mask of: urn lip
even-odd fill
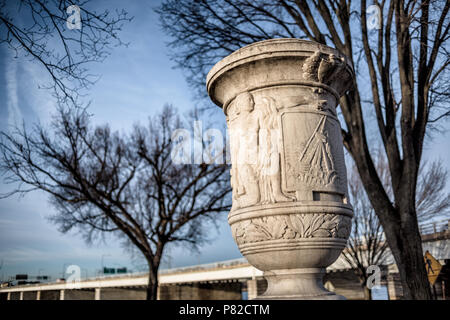
[[[224,102],[219,101],[215,96],[213,91],[216,80],[230,70],[242,65],[259,60],[281,57],[297,56],[302,57],[319,52],[327,54],[332,54],[345,61],[346,69],[352,78],[354,77],[354,71],[350,60],[342,53],[336,49],[319,43],[318,42],[294,38],[278,38],[274,39],[270,39],[257,42],[247,45],[235,51],[216,63],[207,74],[206,81],[207,92],[213,102],[221,108]]]

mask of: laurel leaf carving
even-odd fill
[[[317,213],[313,214],[298,214],[271,216],[241,221],[232,225],[232,233],[238,245],[248,243],[272,240],[303,238],[336,238],[347,239],[350,233],[351,225],[351,218],[344,216],[332,214],[326,214]]]

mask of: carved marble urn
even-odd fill
[[[337,117],[336,108],[340,97],[351,87],[354,75],[352,67],[347,58],[335,49],[313,42],[296,39],[273,39],[252,44],[241,48],[220,61],[212,68],[207,77],[207,91],[213,102],[222,108],[226,115],[230,138],[232,200],[233,204],[228,218],[234,238],[241,252],[253,266],[263,271],[268,284],[267,290],[259,299],[337,299],[344,298],[328,291],[323,287],[322,278],[326,268],[336,260],[345,246],[351,229],[352,207],[348,200],[347,181],[340,124]]]

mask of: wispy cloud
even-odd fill
[[[42,123],[48,123],[56,109],[56,99],[54,98],[50,89],[45,89],[39,88],[39,85],[46,85],[51,82],[49,75],[40,64],[36,63],[35,61],[25,60],[21,64],[21,68],[24,76],[20,77],[23,88],[20,89],[26,91],[27,95],[24,95],[27,104],[33,111]]]
[[[6,102],[7,106],[8,118],[8,127],[12,127],[20,124],[23,118],[20,109],[19,105],[18,88],[17,73],[18,65],[17,60],[11,56],[5,60],[6,64],[5,72],[6,86],[7,101]]]

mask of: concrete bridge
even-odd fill
[[[262,278],[262,272],[252,266],[244,259],[238,259],[223,262],[166,270],[162,270],[159,274],[159,287],[158,293],[159,299],[242,299],[243,291],[248,293],[250,298],[256,296],[256,292],[252,292],[252,281]],[[80,299],[87,300],[130,299],[145,299],[148,273],[135,273],[119,276],[106,276],[69,283],[65,282],[60,282],[41,284],[33,284],[2,288],[0,290],[3,300],[60,300],[76,300]]]
[[[239,259],[209,264],[160,271],[159,278],[158,299],[225,299],[230,300],[251,299],[264,292],[267,284],[262,276],[263,272],[255,268],[243,258]],[[126,300],[130,299],[137,300],[146,299],[147,273],[135,273],[118,276],[103,276],[71,283],[63,282],[31,284],[0,288],[0,300]],[[354,271],[352,271],[341,256],[334,264],[327,269],[327,274],[324,279],[325,285],[330,289],[351,299],[363,299],[363,292]],[[448,226],[440,225],[438,230],[434,227],[430,232],[424,231],[422,236],[424,252],[427,250],[443,264],[450,265],[450,232]],[[401,287],[399,283],[398,271],[393,261],[392,256],[388,256],[383,279],[390,299],[396,299],[401,297]]]

